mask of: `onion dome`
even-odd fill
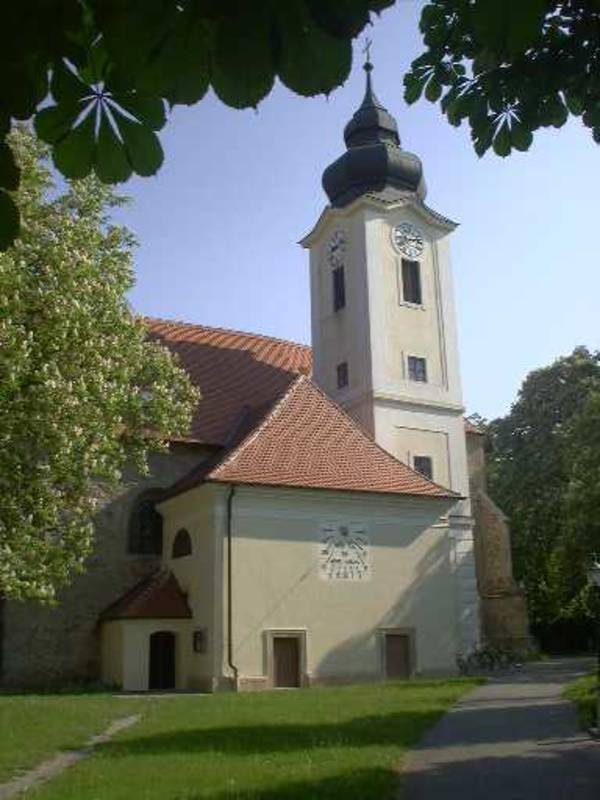
[[[417,156],[407,151],[402,150],[396,120],[378,100],[373,90],[371,76],[373,66],[368,60],[364,66],[366,74],[366,91],[362,104],[345,127],[344,135],[347,151],[324,170],[322,182],[332,206],[343,207],[363,194],[380,192],[386,189],[397,189],[404,193],[413,191],[423,201],[426,192],[421,161]]]

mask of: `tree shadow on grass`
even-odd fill
[[[155,755],[182,753],[198,754],[204,752],[244,755],[291,752],[317,748],[346,747],[392,746],[400,748],[414,744],[426,730],[440,718],[442,712],[430,710],[424,711],[396,712],[363,717],[340,723],[300,724],[266,724],[182,729],[112,741],[105,744],[100,748],[104,756],[115,757],[150,754]]]
[[[398,774],[393,769],[371,768],[352,770],[324,778],[280,783],[268,789],[229,789],[208,795],[194,790],[177,795],[175,800],[204,800],[208,797],[212,800],[391,800],[395,796],[398,785]]]

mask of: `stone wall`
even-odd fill
[[[483,635],[486,640],[502,647],[511,647],[520,651],[527,651],[531,646],[531,639],[528,626],[528,614],[525,594],[521,589],[512,594],[505,593],[501,595],[484,597],[482,601],[481,617]]]
[[[169,454],[152,454],[150,461],[150,476],[144,478],[130,471],[124,477],[123,485],[107,501],[97,516],[95,550],[86,562],[86,571],[61,593],[57,605],[50,607],[30,602],[6,602],[4,609],[3,685],[42,686],[82,680],[97,681],[100,673],[100,642],[98,616],[101,611],[160,564],[160,557],[128,555],[127,540],[130,514],[138,495],[149,488],[169,486],[206,458],[207,450],[198,446],[178,444],[172,446]]]
[[[510,530],[506,517],[486,492],[485,455],[484,449],[485,437],[479,433],[469,432],[467,436],[467,445],[472,511],[475,520],[474,541],[476,571],[481,611],[481,633],[484,641],[501,646],[526,650],[530,645],[530,639],[527,607],[525,594],[515,581],[513,575]]]

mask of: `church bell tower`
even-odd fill
[[[420,158],[402,148],[395,118],[381,105],[372,88],[372,65],[367,60],[365,99],[344,129],[346,151],[323,172],[323,187],[330,201],[312,230],[301,242],[310,252],[313,377],[326,393],[346,409],[383,448],[435,482],[455,491],[462,497],[443,524],[447,524],[453,552],[461,620],[461,651],[469,650],[478,640],[478,602],[473,555],[473,542],[465,436],[449,246],[449,238],[457,224],[425,205],[426,188]]]

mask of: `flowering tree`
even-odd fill
[[[0,257],[0,551],[0,597],[51,601],[74,572],[81,571],[93,539],[93,515],[101,487],[115,485],[128,458],[144,472],[148,450],[164,448],[166,438],[187,431],[196,394],[186,375],[169,352],[146,338],[143,322],[132,314],[125,297],[133,282],[132,261],[133,237],[127,230],[109,223],[108,210],[123,201],[94,177],[72,183],[58,196],[45,161],[46,150],[25,128],[13,131],[11,144],[23,173],[16,198],[22,213],[22,237]]]

